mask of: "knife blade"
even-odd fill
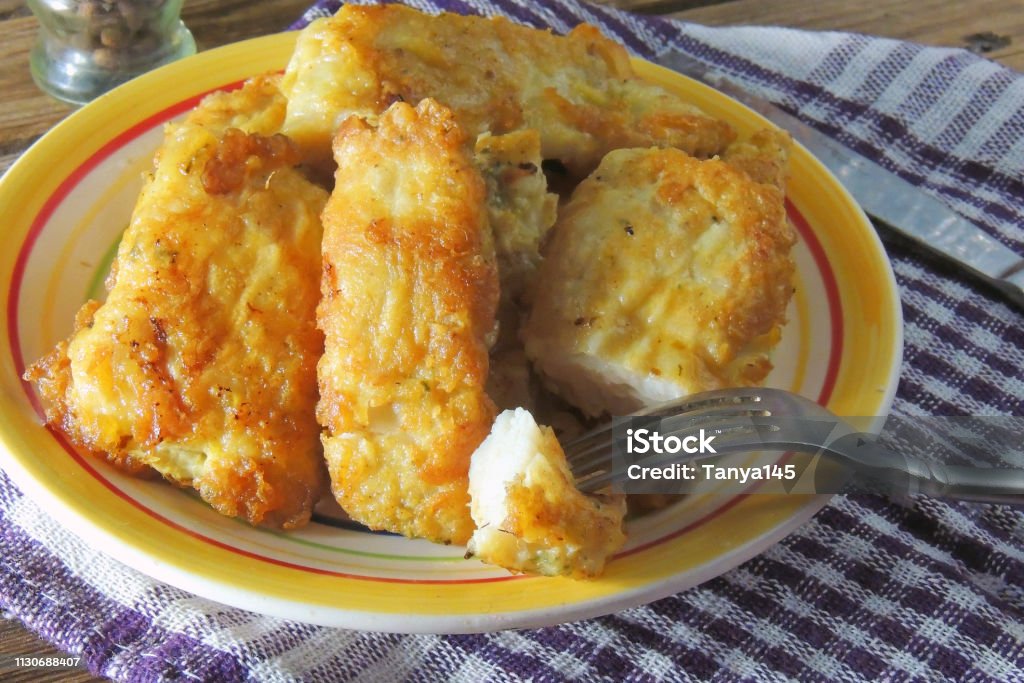
[[[751,93],[697,60],[679,51],[669,51],[654,58],[654,63],[703,82],[746,105],[789,133],[836,176],[867,214],[932,252],[953,262],[1000,291],[1019,306],[1024,307],[1024,259],[973,223],[961,217],[939,200],[873,161],[829,137],[763,98]]]

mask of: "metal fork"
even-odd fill
[[[858,431],[833,413],[809,399],[787,391],[767,388],[738,388],[704,392],[637,412],[633,415],[659,419],[658,432],[662,437],[692,434],[701,429],[714,436],[715,456],[695,456],[699,459],[740,452],[789,451],[820,455],[844,471],[843,481],[889,495],[919,494],[967,500],[1016,504],[1024,504],[1024,469],[949,465],[929,461],[891,450],[877,443],[875,435]],[[635,463],[654,466],[696,459],[690,456],[660,455],[640,461],[613,456],[613,438],[618,421],[614,420],[564,444],[567,460],[581,490],[592,493],[626,481],[626,466]]]

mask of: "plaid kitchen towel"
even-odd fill
[[[117,680],[535,680],[915,680],[1024,681],[1024,514],[1009,507],[921,500],[899,505],[868,496],[840,496],[791,536],[738,568],[685,593],[605,617],[544,629],[457,636],[364,633],[293,623],[230,608],[151,580],[85,545],[49,518],[0,474],[0,605],[62,650],[81,655],[90,670]],[[961,50],[930,47],[845,33],[815,33],[775,28],[706,28],[562,0],[442,0],[411,3],[423,9],[506,15],[520,22],[565,31],[583,20],[597,25],[643,57],[674,47],[728,72],[732,77],[927,189],[1016,251],[1024,254],[1024,76]],[[902,415],[1024,414],[1024,316],[985,288],[898,242],[888,244],[907,320],[904,368],[894,411]],[[320,2],[296,26],[337,9],[338,2]]]

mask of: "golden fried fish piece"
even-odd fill
[[[338,163],[335,186],[324,213],[322,298],[317,320],[325,335],[325,353],[318,366],[321,399],[317,410],[334,496],[350,516],[368,526],[441,542],[466,543],[474,528],[468,509],[468,472],[470,456],[489,431],[496,410],[483,389],[488,373],[487,337],[493,332],[499,281],[487,221],[485,184],[470,155],[465,137],[450,110],[429,99],[414,107],[396,102],[374,124],[353,116],[340,127],[333,146]]]
[[[487,393],[499,408],[534,407],[538,386],[534,379],[517,334],[527,305],[528,291],[540,262],[540,243],[556,219],[558,196],[548,192],[546,178],[541,169],[540,136],[535,130],[523,130],[497,136],[486,133],[479,136],[475,144],[474,161],[485,179],[487,190],[487,211],[499,273],[500,295],[497,317],[499,325],[498,333],[491,346],[490,369],[486,386]]]
[[[575,578],[592,578],[601,574],[607,561],[626,541],[622,520],[627,509],[623,495],[586,495],[578,490],[562,449],[552,430],[537,424],[529,411],[518,408],[499,413],[490,433],[472,457],[469,476],[472,515],[477,527],[467,547],[467,556],[520,573],[534,573],[552,576],[563,575]]]
[[[782,133],[764,133],[731,151],[736,163],[715,159],[701,161],[672,149],[631,149],[611,152],[592,175],[580,185],[560,214],[537,278],[538,296],[523,332],[526,351],[547,385],[589,415],[630,413],[639,407],[704,390],[761,383],[772,367],[767,353],[778,340],[793,286],[794,265],[790,253],[795,237],[785,215],[783,191],[772,182],[782,182],[789,141]],[[740,168],[756,169],[757,180]]]
[[[193,486],[216,511],[258,524],[291,528],[305,524],[326,483],[315,413],[317,394],[315,365],[322,351],[323,339],[314,322],[318,298],[321,229],[319,216],[328,194],[293,169],[299,154],[284,136],[264,136],[280,127],[284,104],[271,79],[258,79],[240,90],[207,98],[183,124],[170,126],[119,247],[105,303],[88,302],[78,314],[74,334],[26,371],[44,400],[47,420],[79,445],[102,454],[114,464],[138,473],[151,468],[178,485]]]
[[[556,219],[558,196],[548,191],[546,178],[541,169],[540,137],[536,130],[524,130],[496,136],[484,132],[476,141],[474,159],[486,182],[488,217],[498,263],[502,304],[516,309],[524,304],[528,287],[540,263],[540,244]],[[515,333],[515,326],[510,323],[511,333]]]
[[[285,132],[298,141],[313,162],[329,162],[331,135],[349,115],[374,116],[397,100],[415,102],[430,97],[452,109],[469,138],[488,131],[497,135],[520,129],[539,130],[544,159],[557,159],[579,178],[587,174],[610,149],[654,145],[676,147],[699,157],[717,154],[735,137],[731,128],[671,94],[636,77],[625,49],[589,25],[580,25],[564,37],[519,25],[499,17],[487,18],[444,13],[434,16],[400,5],[358,7],[346,4],[335,16],[314,21],[301,33],[281,86],[289,100]]]
[[[788,134],[778,129],[763,129],[756,132],[748,139],[736,141],[724,150],[722,157],[730,166],[743,172],[755,182],[770,185],[784,192],[788,176],[788,167],[789,151],[793,141]]]
[[[244,132],[270,136],[281,132],[286,116],[287,101],[280,89],[282,75],[268,73],[249,79],[238,89],[211,93],[203,98],[200,104],[187,114],[185,124],[201,127],[213,132],[221,132],[229,128],[235,128]]]

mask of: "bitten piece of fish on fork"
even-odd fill
[[[489,435],[473,456],[469,477],[472,516],[478,527],[468,544],[467,555],[518,573],[528,572],[552,576],[561,575],[577,578],[592,578],[601,574],[607,561],[626,541],[622,522],[626,511],[625,497],[620,494],[584,494],[578,490],[562,449],[551,428],[538,425],[528,411],[521,408],[502,412],[497,418]]]

